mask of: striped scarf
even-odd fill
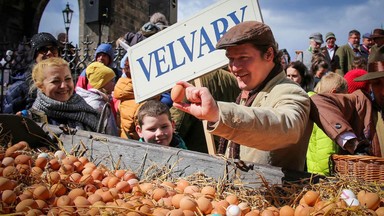
[[[64,102],[57,101],[52,99],[48,97],[43,93],[39,90],[38,90],[36,99],[32,107],[34,109],[44,112],[48,118],[67,119],[69,125],[75,125],[80,125],[79,124],[92,129],[92,131],[97,131],[97,127],[99,120],[99,113],[89,105],[85,101],[82,97],[75,93],[71,97],[68,101]]]

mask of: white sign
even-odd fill
[[[135,96],[135,101],[138,103],[143,101],[168,90],[174,86],[178,80],[189,81],[216,69],[223,66],[228,63],[224,50],[216,50],[215,46],[217,42],[230,28],[243,21],[256,20],[262,22],[262,17],[257,0],[223,0],[202,11],[195,16],[184,21],[177,23],[133,46],[129,49],[128,54]]]

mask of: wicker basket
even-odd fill
[[[350,177],[357,178],[370,182],[384,182],[384,158],[378,157],[369,156],[353,155],[339,155],[335,154],[331,156],[333,163],[333,169],[335,173],[346,176]]]

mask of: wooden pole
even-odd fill
[[[216,155],[216,148],[213,135],[208,132],[207,129],[207,120],[202,120],[203,124],[204,133],[205,135],[206,141],[208,152],[211,155]],[[200,78],[196,78],[194,81],[196,87],[203,87]]]

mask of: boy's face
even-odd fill
[[[144,139],[145,142],[163,145],[165,146],[169,146],[173,136],[174,128],[174,123],[170,121],[167,115],[168,114],[163,114],[157,117],[145,116],[143,119],[143,123],[141,127],[138,125],[136,126],[136,130],[139,136]]]

